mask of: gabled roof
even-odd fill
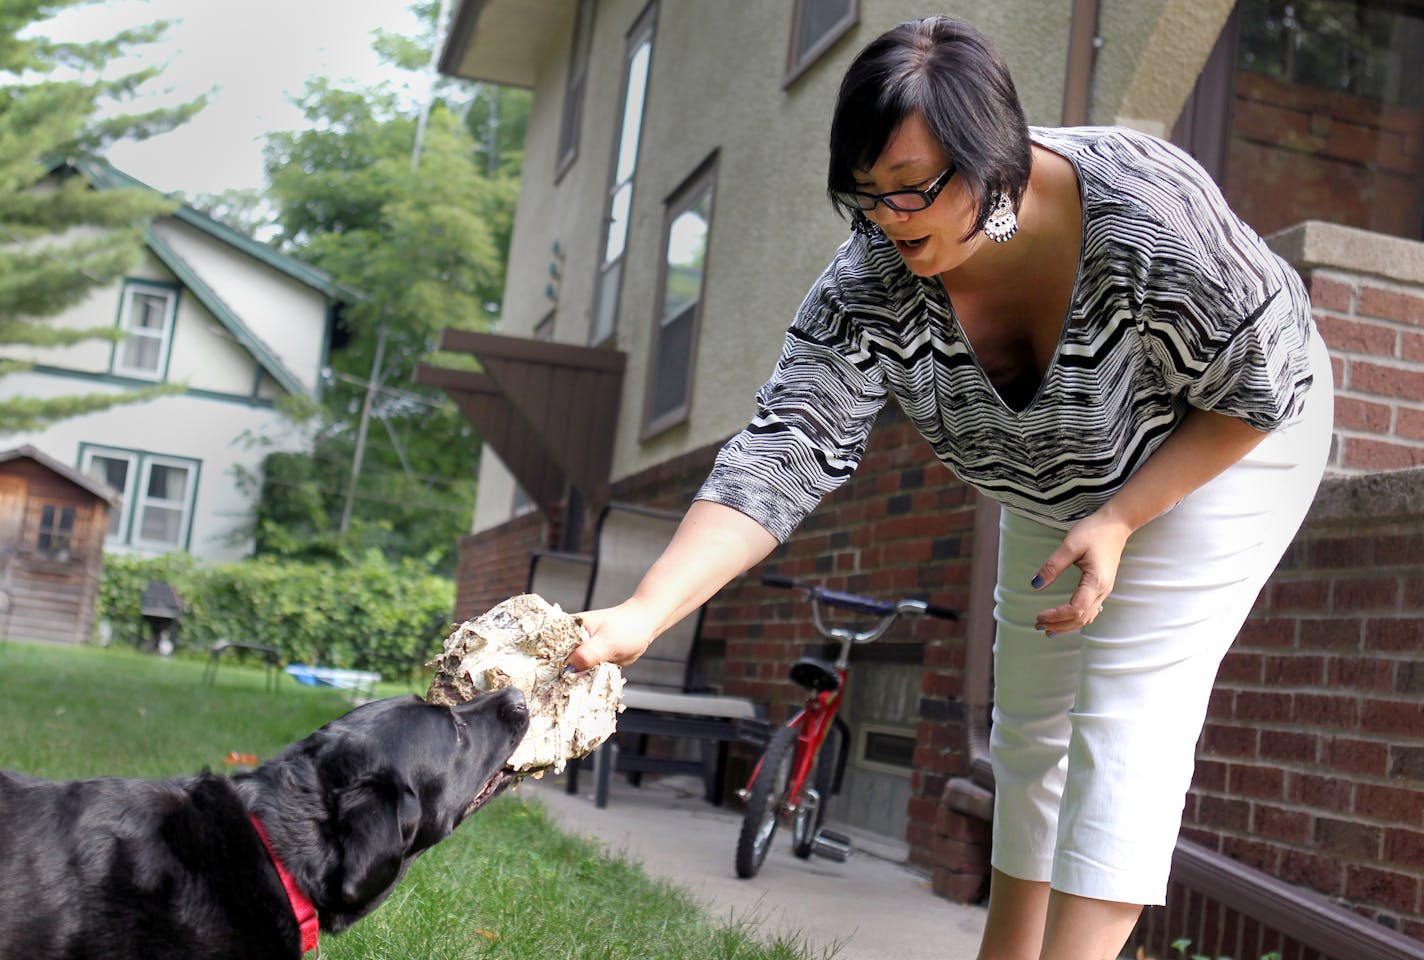
[[[155,255],[203,305],[238,343],[248,350],[264,371],[288,393],[303,394],[307,392],[301,381],[180,254],[150,227],[145,231],[145,241]],[[229,227],[186,204],[181,204],[171,216],[271,268],[321,293],[330,300],[349,303],[365,299],[364,294],[336,282],[325,272],[288,256]],[[97,189],[154,189],[103,161],[88,159],[73,159],[66,161]]]
[[[184,259],[150,227],[145,230],[146,243],[157,257],[227,330],[239,344],[246,348],[267,373],[290,394],[304,394],[308,392],[301,382],[255,333],[240,319]]]
[[[25,445],[11,450],[0,452],[0,464],[19,459],[30,459],[97,497],[106,501],[112,507],[117,507],[121,501],[120,493],[108,485],[87,476],[80,471],[64,464],[30,445]]]
[[[288,256],[216,220],[184,202],[173,214],[175,218],[252,257],[334,300],[352,304],[367,298],[362,292],[337,282],[326,272]],[[74,159],[67,161],[98,189],[138,188],[158,192],[152,187],[121,171],[104,161],[89,159]]]

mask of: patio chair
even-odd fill
[[[644,772],[692,774],[702,778],[707,801],[719,805],[724,791],[728,746],[735,742],[763,743],[767,734],[766,707],[747,698],[723,696],[698,682],[694,665],[703,612],[700,608],[662,634],[656,643],[635,663],[625,668],[624,711],[618,718],[617,732],[595,755],[596,782],[595,801],[599,808],[606,807],[613,770],[627,773],[635,786]],[[585,600],[573,610],[595,609],[620,602],[629,596],[648,567],[670,541],[681,515],[629,504],[612,503],[601,511]],[[650,755],[645,751],[651,735],[696,742],[698,759]],[[576,793],[580,760],[568,766],[567,792]]]
[[[551,551],[533,551],[531,556],[527,587],[527,592],[538,595],[548,602],[557,604],[566,612],[572,613],[581,611],[586,600],[593,567],[593,559],[590,555]]]

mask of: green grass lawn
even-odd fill
[[[385,904],[343,936],[322,938],[326,960],[548,960],[552,958],[689,958],[746,958],[750,960],[799,960],[818,955],[793,938],[761,938],[755,924],[715,921],[682,889],[648,878],[636,863],[609,857],[590,842],[565,835],[552,824],[538,803],[515,794],[502,797],[464,824],[453,837],[424,855]],[[301,687],[283,675],[277,694],[266,692],[261,669],[223,664],[214,687],[203,687],[201,663],[144,656],[131,651],[0,643],[0,766],[54,779],[107,775],[150,777],[186,775],[207,766],[220,771],[229,752],[268,756],[348,709],[351,704],[333,690]],[[381,695],[407,692],[401,685],[382,685]]]

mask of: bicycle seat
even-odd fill
[[[823,659],[812,657],[800,657],[790,667],[790,679],[798,685],[812,692],[832,692],[838,689],[841,684],[839,673],[833,663]]]

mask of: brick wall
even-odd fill
[[[1331,350],[1337,388],[1336,415],[1336,442],[1331,461],[1332,469],[1348,474],[1397,469],[1424,464],[1424,289],[1342,271],[1323,269],[1314,271],[1308,280],[1318,326]]]
[[[1240,70],[1235,74],[1231,137],[1223,190],[1235,210],[1261,233],[1273,232],[1314,217],[1397,236],[1418,238],[1424,201],[1418,145],[1424,133],[1424,110],[1390,104]],[[1266,184],[1288,185],[1287,189],[1262,188]]]
[[[1184,835],[1247,864],[1320,892],[1411,936],[1424,939],[1424,640],[1424,469],[1326,481],[1309,519],[1262,595],[1220,672],[1200,746],[1197,774],[1186,812]]]
[[[484,531],[462,537],[459,543],[456,576],[456,598],[453,619],[458,622],[477,616],[511,596],[524,593],[527,587],[531,551],[549,549],[549,525],[543,513],[536,511]]]

